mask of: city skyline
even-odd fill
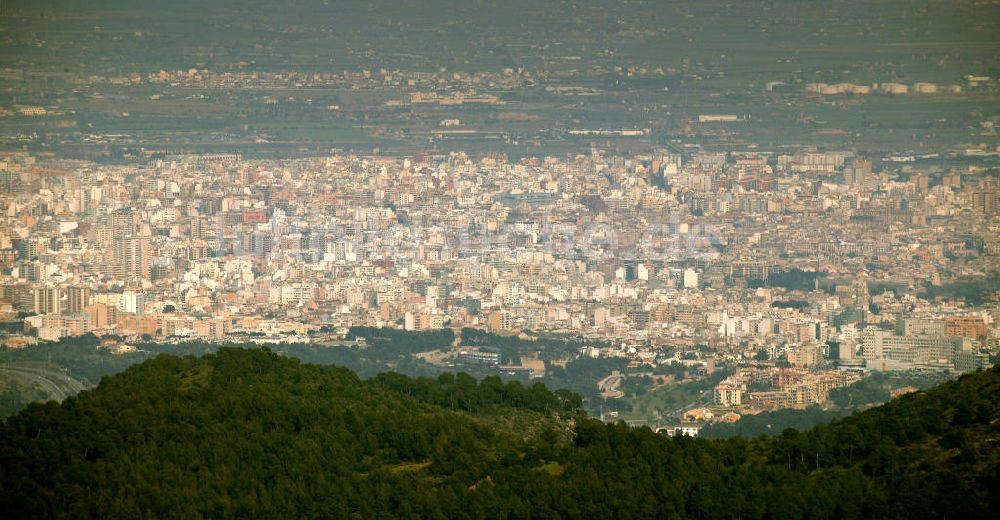
[[[394,517],[975,517],[994,509],[1000,317],[1000,2],[992,0],[752,0],[423,0],[403,3],[384,0],[7,0],[0,2],[0,505],[17,516]]]

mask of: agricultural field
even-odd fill
[[[593,147],[638,153],[681,143],[709,150],[849,148],[873,154],[902,152],[939,153],[972,147],[992,149],[1000,143],[993,123],[1000,123],[1000,6],[997,2],[904,0],[892,2],[770,0],[761,2],[604,0],[545,2],[432,0],[412,3],[308,0],[248,3],[231,0],[197,2],[8,0],[0,4],[0,149],[28,149],[110,160],[162,153],[237,151],[249,156],[322,155],[333,149],[402,154],[424,151],[504,152],[512,156],[581,154]],[[866,88],[887,83],[933,83],[938,91],[926,94],[822,94],[808,91],[808,85],[848,83]],[[489,96],[489,101],[411,103],[414,94]],[[738,115],[738,122],[700,123],[699,115]],[[47,113],[24,115],[23,107],[44,107]],[[152,81],[161,71],[170,78]]]

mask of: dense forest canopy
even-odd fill
[[[446,371],[462,371],[479,379],[498,374],[505,380],[519,380],[526,385],[532,382],[527,375],[500,372],[488,365],[454,363],[456,367],[433,365],[419,358],[418,353],[449,349],[457,338],[452,328],[418,331],[358,326],[349,328],[344,344],[331,346],[314,343],[287,343],[271,346],[280,355],[296,358],[305,363],[346,367],[366,379],[388,371],[415,377],[436,377]],[[200,341],[177,343],[142,342],[134,351],[116,353],[109,349],[99,348],[101,338],[89,334],[17,349],[0,348],[0,363],[29,364],[46,364],[75,378],[88,387],[94,385],[103,377],[120,372],[130,366],[161,354],[188,355],[198,356],[214,352],[223,345]],[[599,408],[603,402],[595,382],[613,370],[624,369],[626,361],[618,359],[573,358],[579,348],[586,346],[605,346],[605,342],[575,338],[544,338],[528,339],[498,335],[470,329],[462,329],[461,338],[464,345],[501,352],[504,363],[516,363],[524,353],[537,355],[546,361],[548,375],[540,380],[551,388],[565,388],[582,395],[589,410]],[[24,384],[0,386],[0,417],[11,415],[33,400],[46,400],[44,392]],[[553,358],[570,358],[565,367],[550,364]],[[252,348],[252,344],[229,343],[229,346]]]
[[[804,433],[790,430],[776,437],[718,440],[664,437],[648,429],[604,424],[575,412],[579,398],[568,392],[550,392],[544,387],[451,375],[415,379],[388,373],[365,381],[343,368],[305,364],[267,351],[224,348],[200,358],[162,355],[103,380],[98,387],[58,404],[34,404],[6,421],[0,435],[0,510],[19,518],[78,516],[123,517],[477,517],[773,517],[988,517],[998,505],[1000,369],[976,373]]]

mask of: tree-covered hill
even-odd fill
[[[366,381],[339,367],[306,365],[264,350],[223,349],[200,358],[163,355],[103,380],[98,387],[58,404],[33,404],[4,423],[0,432],[0,511],[12,518],[65,517],[276,517],[575,518],[718,517],[986,517],[998,507],[1000,370],[980,372],[805,433],[790,431],[778,437],[713,441],[685,438],[670,439],[649,430],[603,424],[576,413],[577,396],[490,378],[479,381],[463,375],[413,379],[389,373]]]

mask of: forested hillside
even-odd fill
[[[1000,370],[976,373],[805,433],[790,431],[773,438],[709,440],[664,437],[649,430],[601,423],[578,414],[579,398],[568,392],[447,374],[435,379],[387,374],[365,381],[343,368],[307,365],[265,350],[223,349],[200,358],[163,355],[103,380],[97,388],[58,403],[34,404],[4,423],[0,437],[0,510],[11,518],[74,517],[357,517],[562,517],[591,518],[698,517],[705,518],[990,517],[999,505]]]

